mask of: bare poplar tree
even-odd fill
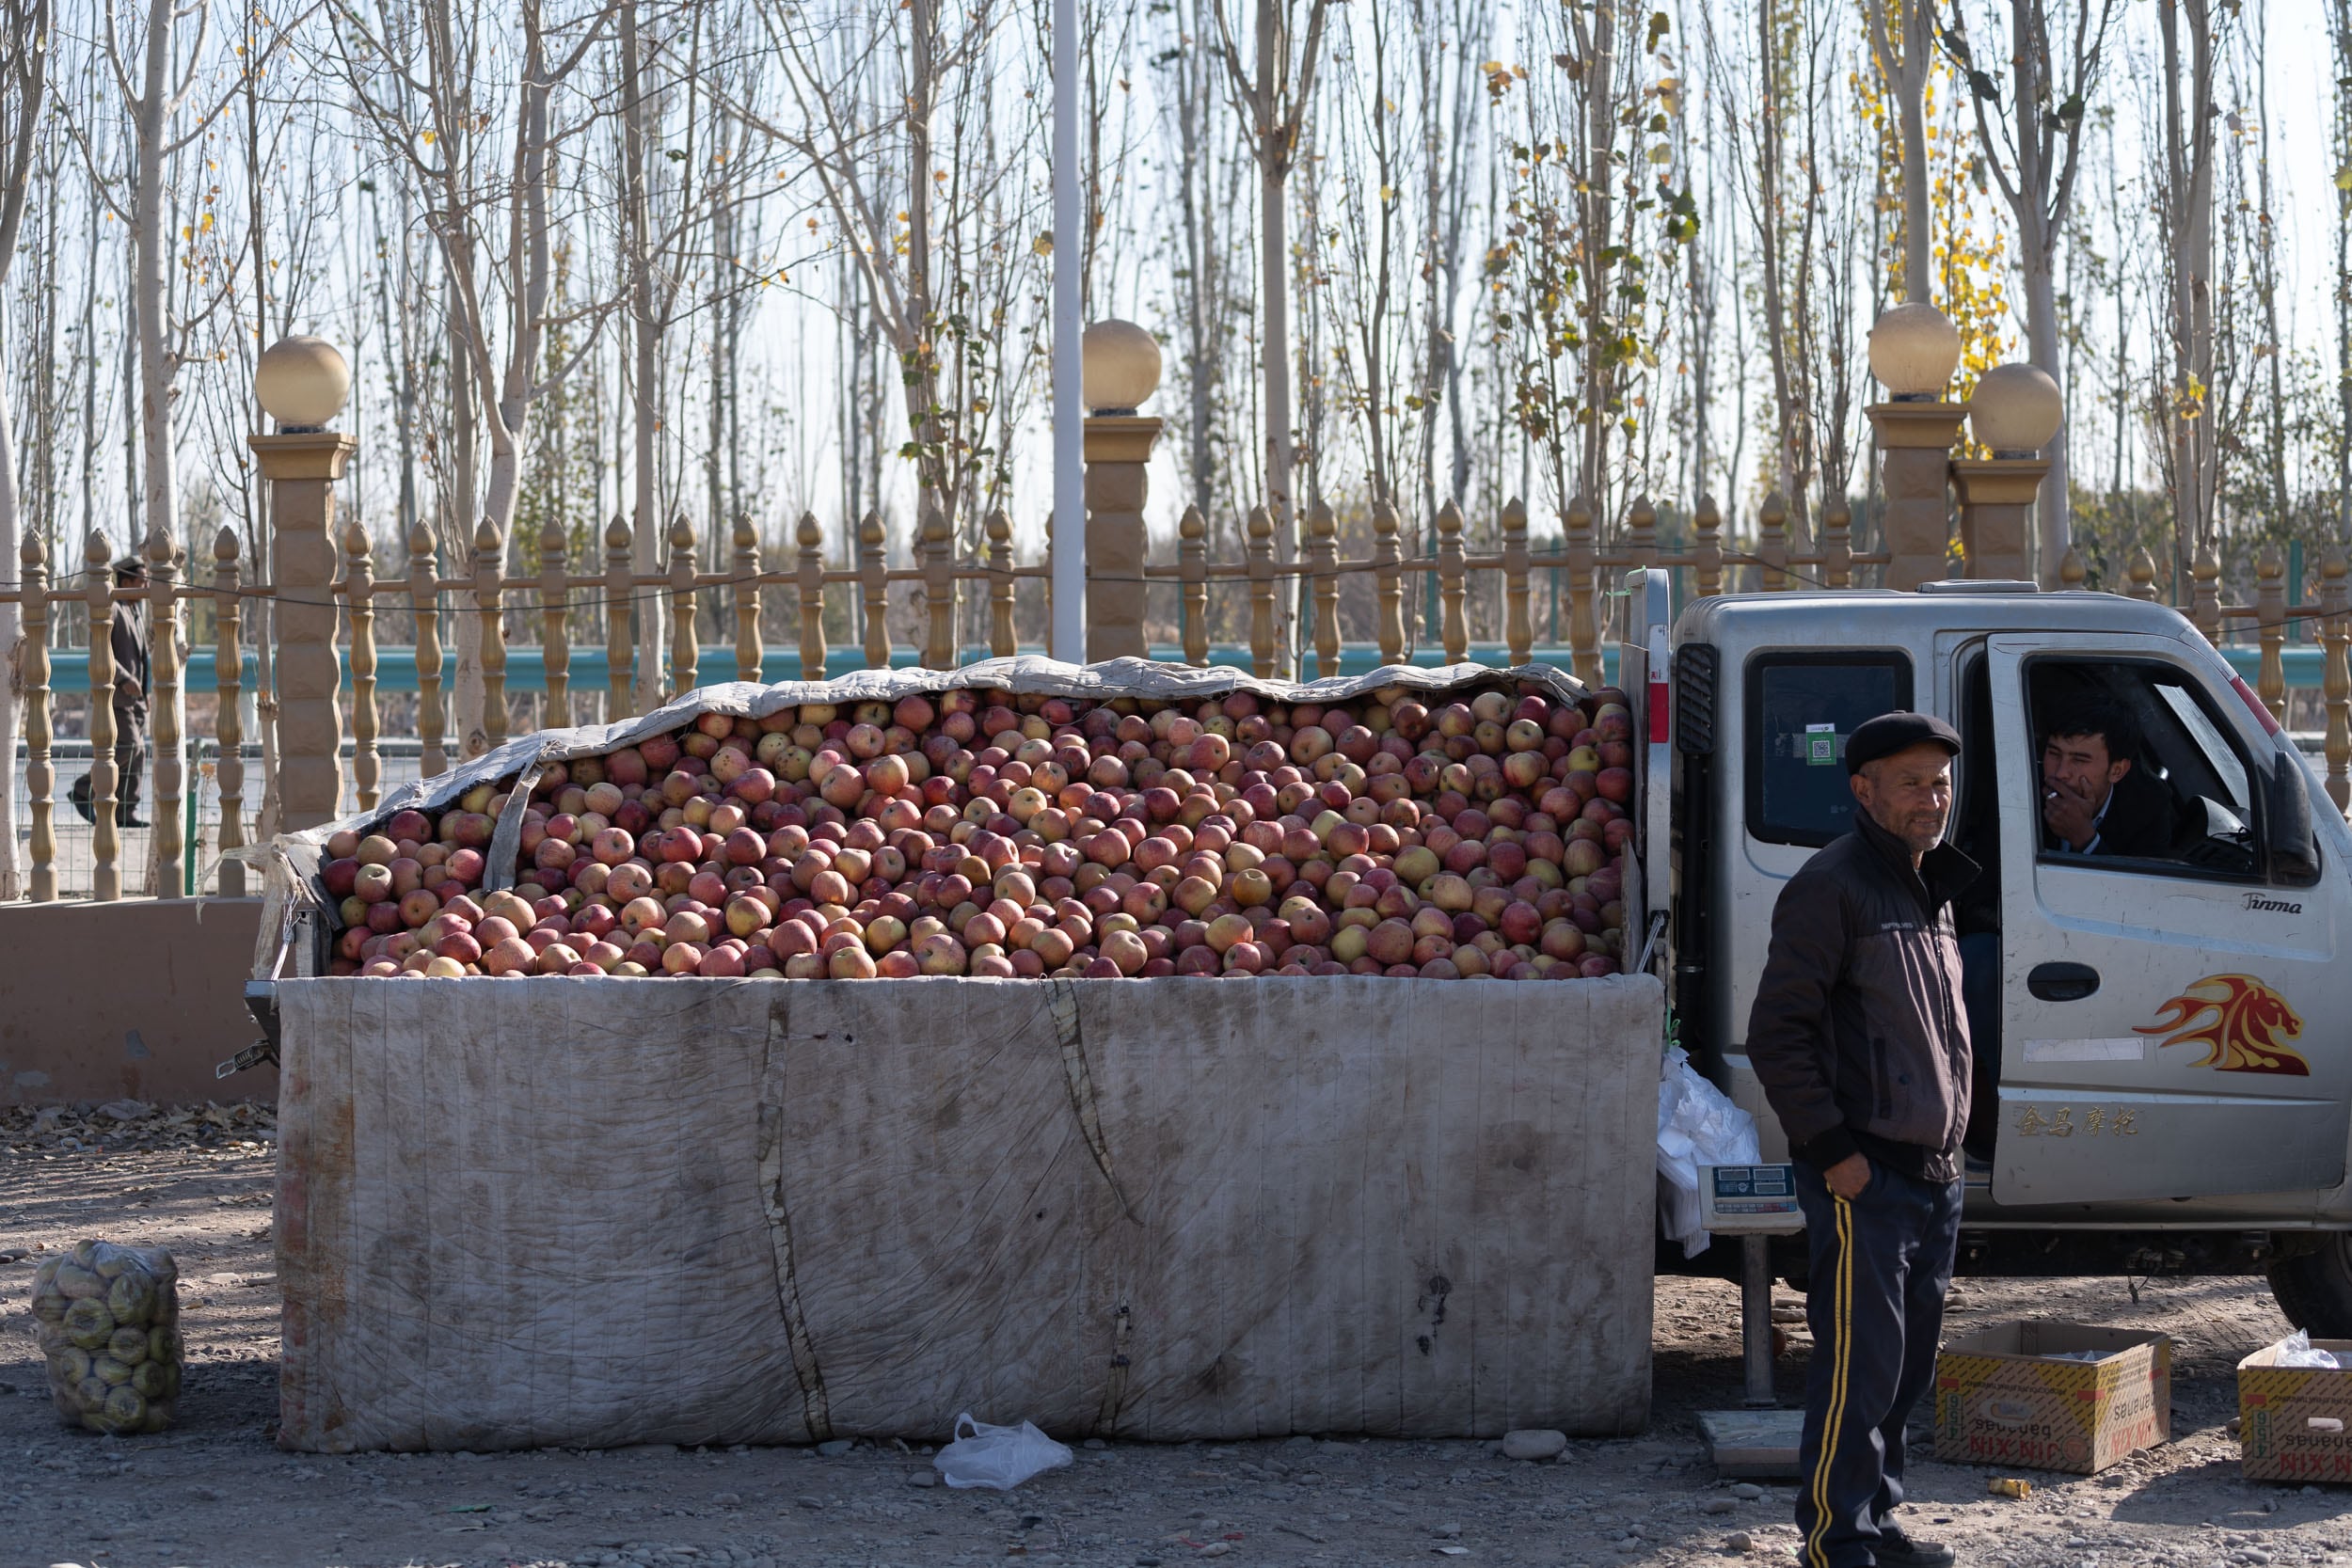
[[[35,165],[39,130],[45,106],[52,26],[49,0],[8,0],[0,18],[0,122],[6,125],[8,140],[0,154],[0,291],[5,291],[15,258]],[[0,376],[0,576],[16,577],[21,541],[20,497],[11,410],[8,404],[6,376]],[[18,731],[21,617],[17,605],[0,605],[0,652],[7,656],[8,685],[0,693],[0,765],[13,770]],[[0,789],[0,900],[13,900],[22,895],[12,789]]]

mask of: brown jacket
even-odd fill
[[[1823,1169],[1856,1152],[1915,1177],[1947,1182],[1958,1176],[1957,1152],[1969,1113],[1971,1055],[1962,995],[1962,971],[1947,903],[1978,872],[1974,863],[1947,844],[1932,848],[1915,872],[1902,844],[1856,809],[1854,830],[1817,853],[1785,886],[1775,905],[1770,948],[1749,1023],[1747,1053],[1797,1159]]]

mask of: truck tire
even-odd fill
[[[2331,1232],[2319,1236],[2315,1249],[2271,1263],[2266,1275],[2274,1297],[2288,1321],[2316,1338],[2352,1338],[2352,1233]]]

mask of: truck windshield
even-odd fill
[[[1766,653],[1752,657],[1747,670],[1748,751],[1746,815],[1752,835],[1767,842],[1820,847],[1851,827],[1853,801],[1843,763],[1844,742],[1854,728],[1871,717],[1912,706],[1912,671],[1909,657],[1897,650],[1841,650],[1834,654]]]

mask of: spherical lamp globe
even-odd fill
[[[277,421],[281,433],[322,430],[344,406],[350,391],[350,372],[344,357],[330,342],[315,336],[294,335],[283,339],[262,353],[255,368],[255,392],[263,409]]]
[[[2011,363],[1990,370],[1979,378],[1969,402],[1969,421],[1975,438],[2000,457],[2037,456],[2058,432],[2062,419],[2062,397],[2052,376],[2030,364]]]
[[[1133,323],[1115,319],[1094,323],[1086,328],[1082,341],[1082,399],[1089,410],[1095,415],[1133,415],[1159,386],[1163,365],[1161,350],[1150,331]]]
[[[1895,401],[1931,401],[1940,397],[1947,386],[1960,358],[1961,343],[1958,330],[1943,313],[1929,304],[1914,303],[1893,308],[1880,316],[1868,335],[1868,359],[1872,373]]]

